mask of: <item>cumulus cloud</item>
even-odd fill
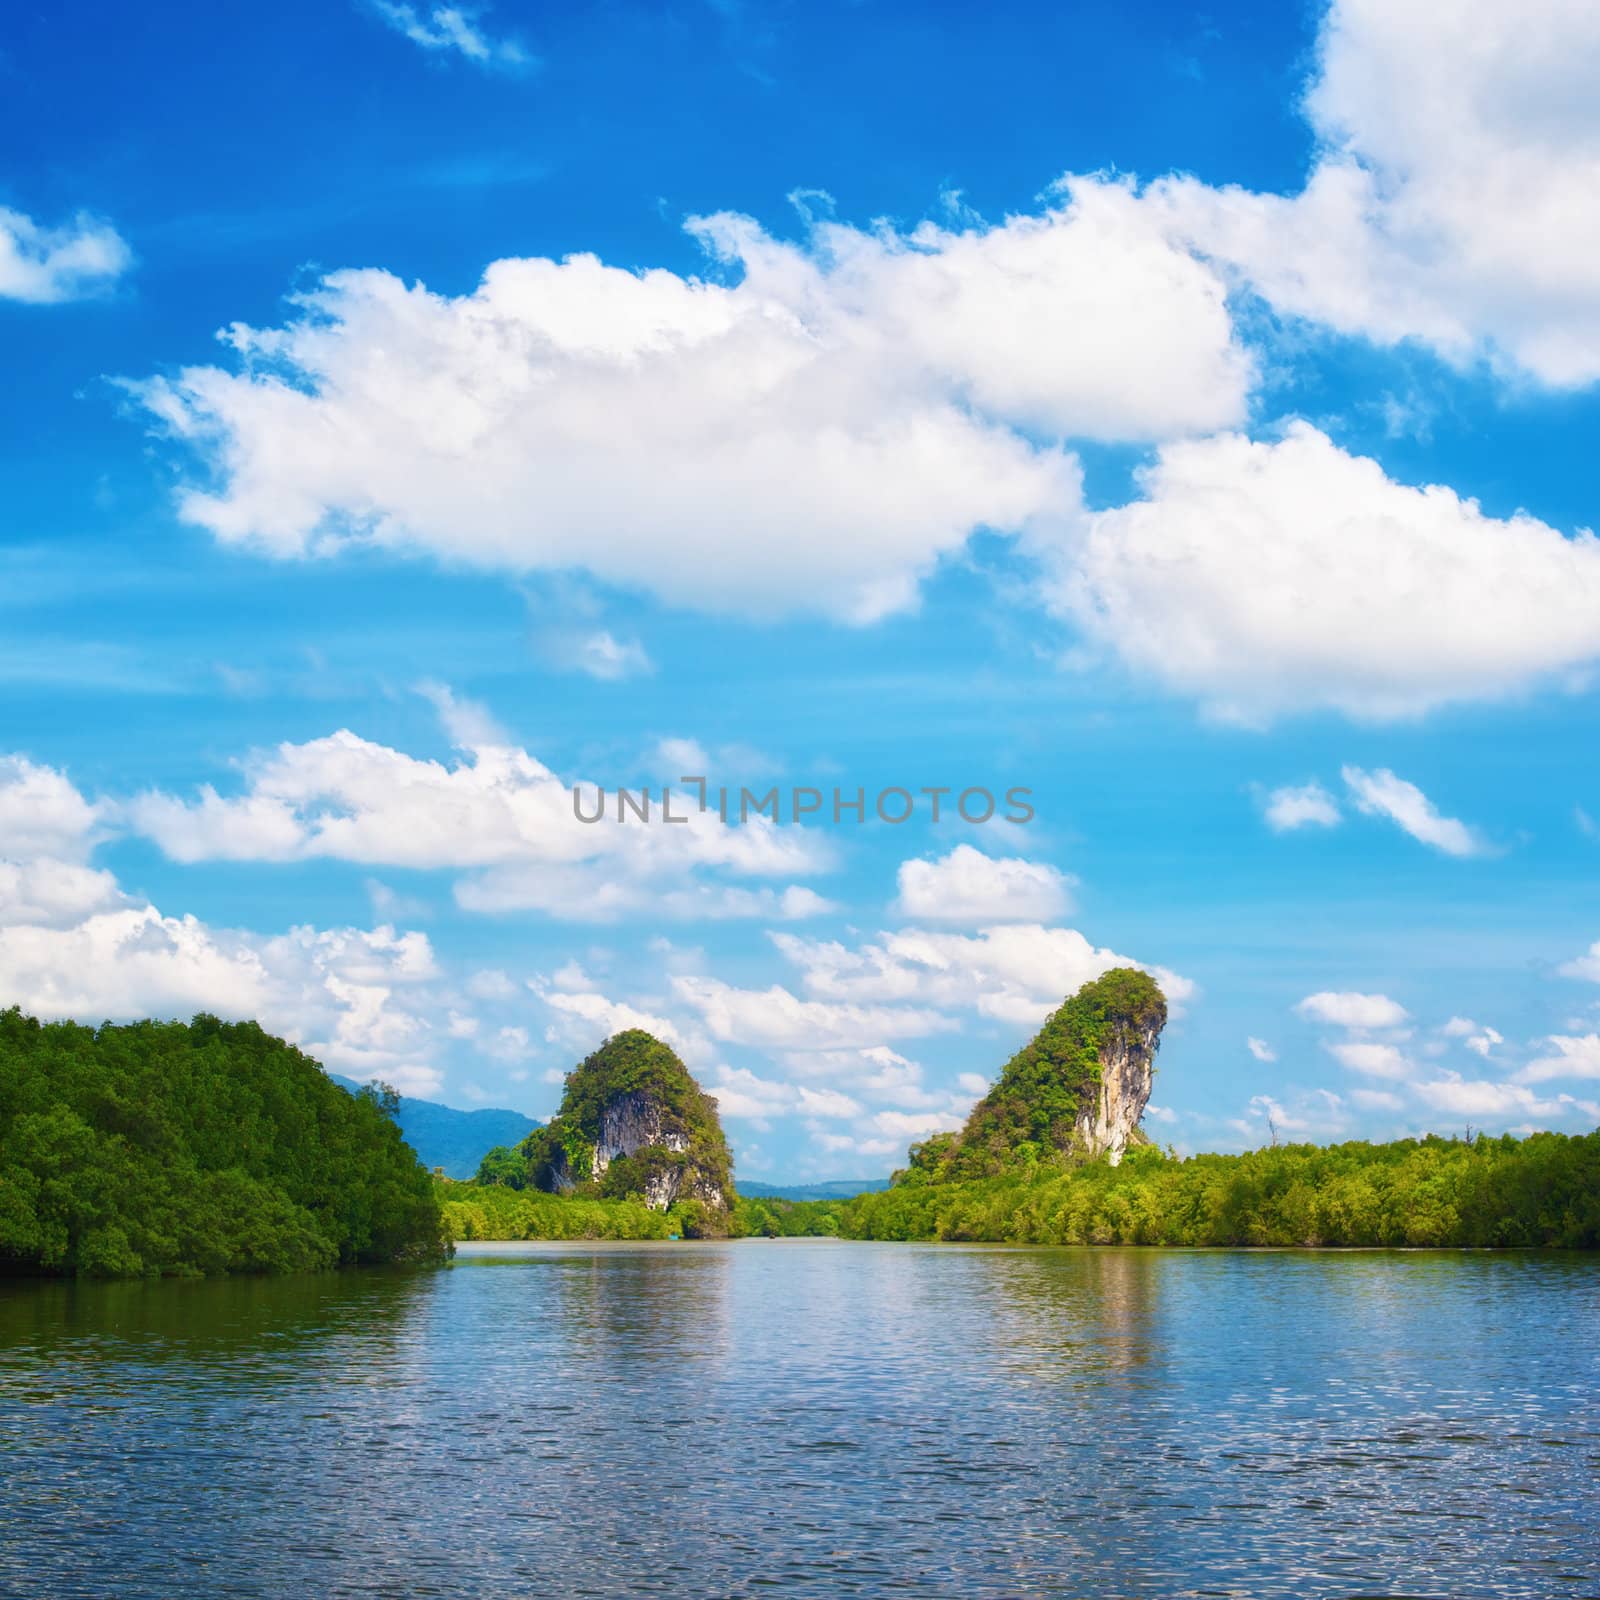
[[[64,773],[16,754],[0,756],[0,853],[16,863],[47,857],[56,860],[80,861],[86,858],[105,815],[103,807],[86,799]]]
[[[1010,922],[1046,922],[1070,909],[1069,879],[1052,865],[1018,858],[993,858],[967,844],[959,844],[942,858],[904,861],[898,871],[898,899],[893,909],[908,920],[919,922],[951,922],[972,926]]]
[[[1384,768],[1371,773],[1348,765],[1341,772],[1357,808],[1366,814],[1386,817],[1417,840],[1450,855],[1464,857],[1484,854],[1488,846],[1475,830],[1460,821],[1442,815],[1419,788]]]
[[[678,975],[671,980],[676,998],[697,1011],[711,1037],[720,1041],[778,1050],[860,1048],[903,1037],[920,1037],[956,1028],[956,1021],[931,1009],[906,1005],[876,1005],[803,999],[778,984],[763,990],[739,988],[705,975]]]
[[[1591,88],[1600,70],[1600,14],[1566,0],[1533,0],[1512,10],[1492,0],[1469,0],[1445,10],[1421,0],[1335,0],[1325,15],[1317,44],[1315,77],[1304,103],[1320,148],[1303,192],[1279,196],[1178,178],[1153,186],[1147,200],[1180,235],[1236,272],[1280,310],[1385,344],[1417,339],[1456,364],[1480,360],[1561,389],[1600,378],[1600,110]]]
[[[923,1066],[887,1046],[881,1045],[850,1049],[795,1050],[781,1058],[792,1079],[806,1081],[835,1080],[864,1102],[910,1112],[936,1113],[958,1122],[963,1120],[973,1101],[988,1092],[988,1080],[976,1073],[958,1073],[951,1088],[930,1086]]]
[[[821,1119],[849,1119],[861,1116],[864,1108],[857,1100],[838,1090],[763,1078],[749,1069],[722,1065],[708,1086],[708,1092],[717,1100],[720,1114],[725,1117],[752,1121],[765,1129],[775,1117],[795,1115]]]
[[[800,970],[806,992],[821,999],[858,1003],[888,1002],[974,1010],[985,1017],[1038,1027],[1066,996],[1113,967],[1142,964],[1091,943],[1077,930],[1020,924],[990,927],[971,934],[915,929],[886,933],[855,946],[779,932],[770,935],[778,949]],[[1195,994],[1194,983],[1162,967],[1149,967],[1171,1005],[1180,1006]]]
[[[1249,1037],[1246,1042],[1250,1053],[1257,1061],[1264,1063],[1272,1063],[1278,1060],[1277,1052],[1265,1041],[1254,1037]]]
[[[831,909],[831,903],[803,886],[750,888],[715,876],[760,877],[812,873],[831,864],[831,851],[817,834],[754,817],[740,826],[685,805],[683,824],[580,823],[574,815],[571,785],[509,739],[480,708],[433,687],[429,691],[463,755],[452,763],[420,759],[342,730],[327,737],[257,753],[242,762],[243,792],[225,797],[209,785],[189,799],[158,791],[141,795],[121,808],[126,821],[178,861],[230,860],[285,861],[326,858],[393,868],[461,870],[455,897],[464,909],[487,912],[534,910],[572,920],[607,921],[646,907],[665,916],[804,918]]]
[[[959,1091],[924,1095],[914,1108],[863,1105],[862,1099],[884,1098],[867,1094],[861,1097],[832,1088],[762,1077],[748,1069],[723,1067],[708,1088],[725,1118],[747,1121],[765,1131],[780,1116],[802,1119],[815,1146],[829,1153],[882,1157],[903,1156],[908,1143],[960,1124],[970,1110],[973,1096]]]
[[[1416,1066],[1398,1047],[1390,1043],[1367,1040],[1345,1040],[1326,1043],[1325,1047],[1345,1068],[1367,1076],[1404,1081],[1413,1075]]]
[[[375,929],[297,927],[277,936],[212,926],[192,916],[172,916],[121,889],[113,875],[84,861],[103,814],[61,772],[9,757],[0,766],[0,1004],[18,1004],[37,1016],[91,1022],[211,1012],[227,1017],[257,1019],[335,1068],[361,1077],[380,1075],[409,1093],[429,1093],[441,1083],[429,1044],[430,1021],[406,996],[438,976],[427,937],[381,925]]]
[[[595,990],[567,991],[537,981],[528,987],[557,1015],[545,1033],[548,1040],[572,1045],[587,1054],[615,1033],[639,1028],[666,1042],[686,1058],[702,1058],[708,1053],[703,1037],[679,1026],[670,1018],[623,1001],[614,1000]]]
[[[1559,1078],[1600,1079],[1600,1034],[1590,1033],[1585,1035],[1553,1035],[1542,1042],[1549,1053],[1530,1060],[1516,1076],[1521,1082],[1534,1083]]]
[[[1517,1115],[1554,1120],[1577,1114],[1600,1116],[1600,1107],[1565,1094],[1543,1098],[1523,1084],[1480,1080],[1464,1080],[1454,1074],[1446,1074],[1438,1079],[1413,1084],[1414,1093],[1431,1109],[1462,1116],[1493,1118]]]
[[[512,37],[494,38],[483,28],[476,8],[451,6],[418,7],[403,0],[366,0],[371,10],[392,28],[425,51],[440,56],[457,56],[489,71],[524,72],[538,63],[521,42]]]
[[[1587,531],[1571,538],[1525,514],[1497,520],[1443,486],[1415,488],[1392,481],[1375,461],[1350,455],[1311,425],[1295,421],[1276,442],[1228,434],[1167,444],[1139,477],[1142,498],[1087,516],[1045,554],[1044,599],[1128,667],[1175,692],[1196,698],[1214,715],[1257,724],[1295,710],[1329,708],[1371,721],[1409,717],[1449,703],[1504,697],[1546,681],[1566,682],[1600,658],[1600,541]]]
[[[1314,781],[1301,786],[1286,786],[1272,790],[1263,801],[1263,815],[1269,827],[1276,832],[1290,831],[1308,826],[1333,827],[1340,823],[1342,816],[1335,799],[1321,784]]]
[[[1409,1019],[1409,1013],[1396,1002],[1384,995],[1345,991],[1340,992],[1322,991],[1304,998],[1295,1007],[1296,1013],[1307,1020],[1356,1029],[1382,1029],[1400,1027]]]
[[[44,857],[22,861],[0,860],[0,923],[49,928],[74,926],[92,913],[115,909],[126,902],[112,873],[77,863]]]
[[[233,367],[198,367],[133,386],[162,427],[193,450],[214,487],[186,492],[181,513],[222,540],[293,558],[361,542],[519,574],[577,569],[696,608],[768,615],[808,610],[865,622],[910,604],[920,577],[980,527],[1015,533],[1057,524],[1079,505],[1078,464],[1054,442],[1068,436],[1142,441],[1225,426],[1242,417],[1252,366],[1235,338],[1219,277],[1179,246],[1126,186],[1082,178],[1061,191],[1041,213],[952,230],[925,223],[907,233],[813,221],[802,244],[777,240],[748,218],[721,213],[689,223],[721,281],[608,267],[592,256],[496,261],[473,294],[450,298],[376,270],[336,272],[296,303],[297,317],[279,329],[229,328]]]
[[[105,290],[132,265],[132,253],[119,234],[107,223],[82,212],[63,226],[47,227],[20,212],[0,206],[0,298],[38,304],[77,300]]]

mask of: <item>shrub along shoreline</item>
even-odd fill
[[[1285,1145],[1233,1155],[1205,1154],[1180,1159],[1153,1146],[1131,1151],[1117,1167],[1096,1160],[1069,1167],[1040,1164],[969,1182],[930,1180],[916,1169],[899,1174],[892,1188],[842,1201],[739,1200],[731,1216],[733,1237],[827,1235],[853,1240],[999,1242],[1029,1244],[1207,1247],[1428,1247],[1593,1249],[1600,1246],[1600,1134],[1448,1139],[1434,1136],[1382,1144]],[[628,1202],[565,1199],[469,1183],[444,1183],[440,1193],[447,1226],[455,1239],[655,1239],[678,1232],[671,1215]]]

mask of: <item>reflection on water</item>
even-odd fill
[[[1600,1592],[1600,1262],[1535,1256],[1050,1250],[752,1241],[735,1245],[474,1245],[438,1273],[127,1285],[0,1284],[0,1593],[48,1596],[715,1595],[1593,1595]]]

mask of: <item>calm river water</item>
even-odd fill
[[[441,1272],[154,1284],[0,1283],[0,1595],[77,1596],[851,1596],[1594,1596],[1600,1593],[1600,1260],[1436,1253],[1207,1253],[747,1241],[729,1245],[477,1245]]]

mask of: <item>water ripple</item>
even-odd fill
[[[268,1282],[0,1285],[0,1593],[56,1597],[281,1596],[940,1596],[1591,1596],[1599,1593],[1600,1264],[1581,1258],[1452,1254],[1047,1250],[755,1241],[726,1246],[478,1245],[438,1274],[361,1273]]]

